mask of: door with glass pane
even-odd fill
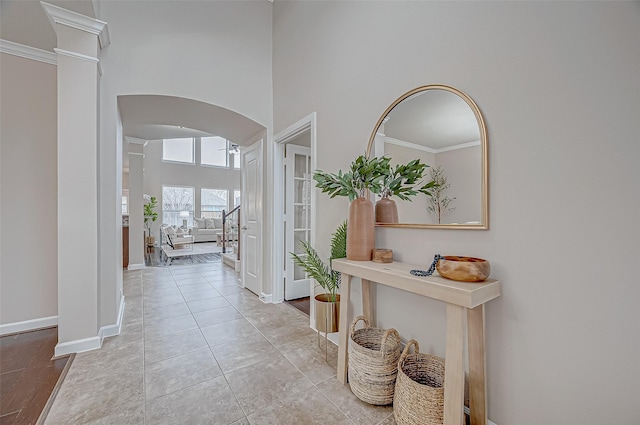
[[[311,227],[311,192],[312,188],[310,148],[288,144],[285,148],[285,231],[286,249],[285,300],[290,300],[311,296],[311,282],[302,268],[294,263],[289,253],[294,252],[299,255],[303,252],[300,246],[301,241],[310,241]]]

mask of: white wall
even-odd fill
[[[162,140],[155,140],[148,143],[144,150],[144,193],[152,196],[156,196],[158,201],[158,219],[152,226],[152,231],[158,241],[160,240],[159,227],[162,223],[162,185],[193,187],[195,192],[194,206],[194,217],[200,217],[201,195],[201,188],[214,189],[225,189],[231,191],[229,196],[233,196],[233,190],[240,190],[240,170],[197,165],[162,162]]]
[[[329,172],[347,168],[350,160],[363,152],[378,117],[397,96],[423,84],[446,83],[467,92],[478,104],[488,124],[490,181],[490,231],[377,229],[377,245],[394,249],[395,259],[427,266],[435,253],[480,256],[492,262],[492,276],[503,282],[503,296],[489,303],[486,316],[489,418],[498,425],[577,424],[637,424],[640,411],[637,396],[640,309],[640,289],[633,269],[638,252],[640,205],[639,189],[640,79],[640,8],[637,2],[278,2],[274,5],[274,131],[279,131],[314,110],[318,117],[318,167]],[[396,327],[404,338],[416,337],[424,350],[444,354],[443,307],[391,289],[377,290],[379,325]],[[318,192],[317,247],[326,252],[331,231],[347,216],[347,201],[331,200]]]
[[[100,284],[116,294],[122,278],[117,268],[113,267],[122,255],[118,235],[121,218],[116,207],[120,203],[121,183],[117,168],[120,161],[117,128],[117,96],[133,94],[165,95],[193,99],[224,107],[244,115],[261,124],[271,133],[272,109],[271,62],[272,4],[264,1],[222,2],[163,1],[159,2],[120,1],[102,3],[98,19],[108,22],[111,44],[102,51],[101,66],[103,70],[101,100],[100,181],[100,203],[111,206],[100,218],[101,269]],[[103,316],[101,325],[114,323],[116,309],[110,308],[111,314]],[[112,306],[114,298],[104,297],[101,302]]]
[[[57,76],[56,66],[2,53],[0,57],[0,94],[1,186],[0,195],[2,207],[0,226],[1,232],[0,325],[4,329],[10,329],[7,325],[30,320],[35,320],[57,315],[57,164],[56,160],[57,120],[56,110]]]

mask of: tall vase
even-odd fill
[[[375,207],[375,216],[376,222],[381,223],[399,223],[397,206],[396,202],[388,197],[384,197],[376,202]]]
[[[372,251],[375,246],[375,228],[373,204],[367,198],[361,197],[351,202],[349,208],[349,217],[347,229],[347,243],[346,252],[348,260],[365,261],[371,260]]]

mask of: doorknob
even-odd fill
[[[241,230],[242,229],[243,230],[247,230],[248,228],[246,226],[242,226]]]

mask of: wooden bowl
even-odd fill
[[[471,257],[455,256],[445,256],[436,263],[436,269],[441,276],[448,279],[467,282],[480,282],[486,280],[490,273],[490,263],[483,259]]]

